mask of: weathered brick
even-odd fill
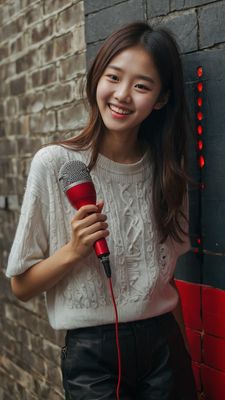
[[[138,1],[134,0],[127,0],[127,1],[116,5],[111,9],[104,9],[97,12],[93,14],[89,14],[86,19],[86,26],[88,26],[88,29],[86,29],[86,37],[87,43],[95,42],[99,40],[104,39],[115,29],[120,26],[126,23],[130,22],[134,20],[143,20],[145,11],[142,3]],[[99,21],[104,21],[104,23],[99,23]]]
[[[49,108],[57,106],[66,103],[70,102],[72,99],[72,95],[73,91],[72,84],[68,84],[64,85],[60,85],[56,86],[56,85],[52,88],[48,89],[46,92],[46,108]]]
[[[0,63],[5,57],[6,59],[9,55],[9,51],[8,44],[3,44],[5,45],[0,46]]]
[[[10,92],[9,83],[5,82],[2,82],[0,86],[0,98],[4,99],[9,96]]]
[[[171,11],[178,10],[182,10],[193,7],[200,6],[206,4],[212,3],[217,1],[219,0],[171,0]]]
[[[14,118],[17,114],[18,110],[18,99],[14,97],[13,97],[6,99],[6,115],[9,116],[14,116]]]
[[[14,119],[10,118],[6,120],[5,121],[5,131],[7,136],[16,136],[20,134],[20,124],[18,119]]]
[[[6,196],[0,195],[0,209],[6,209]]]
[[[58,11],[62,10],[61,9],[71,5],[72,4],[72,0],[62,0],[64,1],[58,0],[44,0],[44,12],[45,14],[49,14]]]
[[[57,80],[57,76],[55,63],[50,65],[42,69],[40,69],[31,74],[32,86],[35,87],[46,85],[53,83]]]
[[[53,22],[53,18],[50,18],[46,20],[35,25],[34,28],[31,29],[30,34],[30,43],[33,44],[37,43],[46,39],[50,36],[52,36],[53,32],[54,25]]]
[[[5,123],[2,121],[0,121],[0,138],[4,137],[6,134],[5,127]]]
[[[16,67],[15,62],[9,62],[0,66],[0,77],[1,83],[3,82],[8,78],[14,75],[15,73]]]
[[[63,80],[68,80],[73,78],[79,74],[84,73],[86,68],[86,64],[85,53],[80,53],[82,54],[76,54],[61,61],[60,64],[60,79]]]
[[[1,34],[2,40],[6,40],[10,37],[11,38],[21,32],[21,33],[23,32],[24,24],[24,19],[23,17],[19,17],[6,25],[3,25],[2,30],[2,36]]]
[[[41,47],[41,51],[43,62],[44,64],[53,61],[55,58],[55,54],[54,47],[55,49],[54,40],[50,40],[47,42],[42,46]]]
[[[20,12],[20,1],[16,0],[10,3],[9,4],[7,11],[8,12],[8,16],[11,17]]]
[[[34,380],[31,374],[28,373],[17,365],[7,358],[3,356],[2,358],[1,356],[1,365],[10,376],[18,382],[19,382],[21,386],[25,387],[29,390],[35,392]]]
[[[77,100],[84,99],[86,96],[86,79],[83,75],[82,77],[78,78],[75,79],[74,90],[74,94],[73,96],[74,100],[79,101]]]
[[[31,133],[36,133],[34,134],[41,133],[45,133],[54,132],[56,129],[56,125],[55,114],[52,110],[48,112],[44,113],[36,113],[29,116],[30,122],[30,129]]]
[[[72,53],[74,45],[73,42],[73,37],[72,33],[68,33],[61,36],[57,37],[47,42],[46,44],[42,46],[43,62],[46,63],[50,62],[54,60],[63,56],[63,57],[70,53]]]
[[[73,37],[72,33],[68,33],[55,39],[54,44],[55,42],[55,54],[56,58],[67,55],[67,54],[72,52],[73,48]]]
[[[29,117],[26,115],[24,115],[19,118],[19,132],[22,136],[29,135]],[[18,139],[19,141],[19,138]],[[18,141],[17,142],[18,144]]]
[[[18,196],[16,195],[10,195],[7,197],[8,201],[7,208],[12,211],[13,210],[18,210],[19,212],[20,208],[20,205],[18,201]]]
[[[46,364],[42,357],[41,353],[39,351],[39,354],[35,354],[31,351],[25,347],[24,346],[23,359],[23,367],[24,371],[28,371],[27,372],[35,375],[37,373],[43,376],[45,376],[45,368],[46,370],[45,364]]]
[[[20,74],[18,73],[24,72],[35,67],[38,67],[40,60],[39,54],[37,50],[33,50],[28,53],[20,58],[16,60],[16,73]]]
[[[11,81],[10,82],[10,94],[13,95],[18,95],[24,93],[26,89],[26,80],[25,76],[21,76],[21,77],[15,79]]]
[[[58,386],[59,386],[62,380],[62,374],[61,369],[56,365],[58,364],[48,363],[48,367],[46,373],[46,378],[51,387],[56,387],[58,382]],[[59,348],[58,347],[57,358],[58,359],[60,358],[60,354],[61,352]],[[56,395],[53,391],[52,395],[53,393]],[[57,396],[56,398],[58,398]]]
[[[40,112],[44,107],[45,97],[45,93],[42,91],[37,91],[30,93],[26,93],[23,95],[19,96],[19,106],[20,114],[25,113],[31,113]]]
[[[48,382],[36,380],[35,385],[35,392],[37,396],[38,399],[49,399],[51,395],[52,390],[50,386],[46,383]]]
[[[11,45],[10,50],[11,54],[16,54],[22,51],[24,47],[24,38],[25,37],[21,36],[17,38],[12,42],[11,41]]]
[[[33,5],[34,1],[35,0],[21,0],[21,8],[24,9],[22,8],[27,8],[28,6]],[[38,2],[39,6],[41,5],[41,0],[36,1]]]
[[[16,353],[18,356],[22,356],[22,344],[15,340],[3,331],[1,334],[1,344],[3,345],[2,348],[4,349],[4,353],[11,359],[12,359],[11,356],[13,353],[14,357]]]
[[[199,42],[200,48],[205,48],[225,41],[225,23],[224,25],[225,17],[225,2],[217,2],[216,4],[212,4],[202,8],[199,11]]]
[[[4,106],[1,102],[0,105],[0,121],[3,119],[5,114],[4,110]]]
[[[73,129],[77,129],[83,127],[87,119],[87,114],[84,108],[84,105],[80,103],[80,104],[73,105],[69,107],[66,107],[61,110],[58,111],[58,129],[60,130]]]
[[[28,10],[25,15],[25,18],[27,25],[33,24],[35,22],[42,19],[43,11],[41,6],[40,3],[38,3]]]
[[[81,23],[83,19],[83,13],[84,11],[83,6],[83,2],[77,2],[79,3],[73,5],[60,13],[58,16],[56,27],[58,33],[64,32],[65,31]]]
[[[152,18],[154,17],[168,14],[170,10],[170,1],[168,0],[160,0],[162,1],[154,0],[147,0],[147,16],[148,18]]]
[[[43,356],[46,360],[50,360],[51,362],[56,364],[56,366],[59,359],[60,351],[61,350],[59,346],[47,340],[43,339]],[[65,333],[64,334],[65,336]]]
[[[47,320],[47,316],[46,309],[44,305],[44,296],[45,295],[41,294],[40,295],[35,297],[30,301],[25,303],[21,301],[21,306],[25,309],[35,314],[43,319]],[[29,152],[27,153],[30,160],[31,162],[32,157],[36,151],[37,150],[41,147],[41,142],[42,142],[41,138],[36,138],[38,139],[30,139],[30,146],[28,143],[28,150]],[[22,148],[19,156],[23,157],[24,155],[22,152]],[[29,167],[25,170],[28,171],[30,167],[30,161],[29,163]]]
[[[2,26],[4,21],[4,9],[2,6],[0,9],[0,26]]]
[[[16,144],[14,140],[2,139],[0,141],[0,156],[13,156],[11,155],[15,154],[16,148]]]
[[[77,26],[73,33],[73,41],[72,39],[73,46],[73,51],[77,53],[82,51],[82,52],[86,49],[85,34],[84,30],[84,26]]]

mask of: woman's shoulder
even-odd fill
[[[59,171],[61,167],[65,162],[73,160],[78,160],[86,162],[88,156],[87,151],[77,151],[66,147],[61,145],[53,144],[49,145],[43,147],[36,152],[32,160],[31,165],[32,168],[46,170],[46,174],[47,173],[55,171]]]

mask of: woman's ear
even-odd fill
[[[159,98],[156,103],[154,107],[155,110],[159,110],[164,107],[167,103],[170,95],[170,92],[169,91],[159,96]]]

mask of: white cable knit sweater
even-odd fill
[[[98,199],[104,199],[104,212],[107,216],[110,234],[107,240],[110,251],[110,260],[113,284],[120,322],[144,319],[170,311],[177,305],[177,293],[169,283],[175,268],[177,257],[189,249],[189,239],[181,245],[169,242],[159,246],[153,217],[152,196],[152,173],[148,153],[136,164],[124,164],[116,163],[99,154],[97,164],[91,172]],[[75,152],[53,144],[38,151],[32,161],[16,234],[9,258],[6,274],[11,277],[22,273],[30,267],[52,254],[69,241],[71,233],[71,220],[75,212],[62,191],[58,181],[58,173],[61,167],[66,161],[78,159],[88,164],[89,151]],[[107,282],[102,266],[94,253],[75,266],[72,272],[46,293],[47,309],[50,323],[54,329],[70,329],[112,323],[114,322],[114,313]]]

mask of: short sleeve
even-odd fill
[[[21,212],[14,240],[9,257],[5,276],[10,277],[18,275],[24,272],[29,268],[42,260],[48,256],[49,219],[48,204],[47,178],[46,169],[37,154],[32,162],[21,209]]]

